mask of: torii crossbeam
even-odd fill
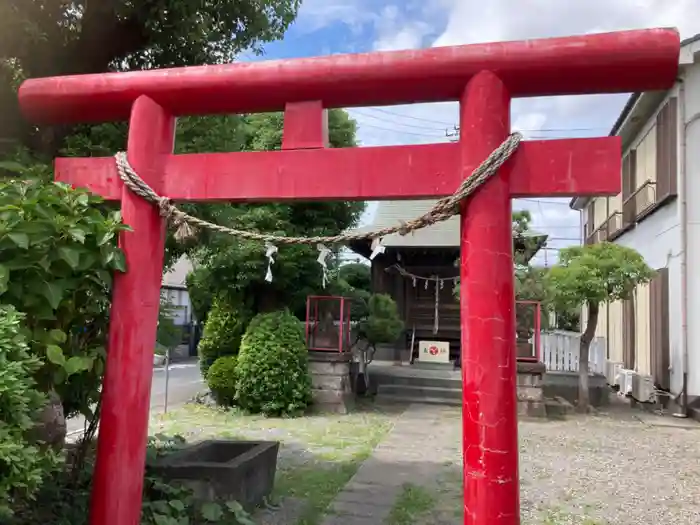
[[[654,29],[563,38],[242,64],[27,80],[18,93],[24,113],[33,121],[49,123],[92,122],[129,119],[128,160],[153,190],[176,201],[244,201],[333,199],[364,200],[429,198],[448,195],[510,134],[510,102],[513,97],[625,92],[671,88],[677,73],[680,44],[676,30]],[[511,219],[511,198],[533,196],[615,195],[621,187],[621,145],[618,137],[525,142],[515,154],[461,209],[461,301],[463,404],[464,523],[471,525],[516,525],[520,522],[516,396],[516,361]],[[57,158],[56,178],[121,202],[123,218],[134,230],[119,237],[129,269],[115,278],[98,450],[90,519],[91,525],[139,525],[154,344],[159,301],[165,230],[157,210],[122,186],[112,158]],[[325,108],[459,100],[460,106],[460,138],[458,143],[326,150]],[[172,155],[176,116],[285,110],[283,152]]]

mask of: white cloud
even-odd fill
[[[421,22],[395,14],[387,24],[377,25],[375,49],[424,48],[426,37],[435,33],[432,47],[498,41],[551,37],[653,27],[677,27],[684,39],[700,32],[700,0],[590,0],[578,2],[555,0],[491,0],[484,2],[469,0],[426,0],[423,4]],[[514,100],[512,108],[512,127],[523,131],[532,138],[607,135],[629,95],[568,96]],[[359,134],[364,145],[402,144],[447,141],[444,131],[458,122],[458,108],[456,103],[396,106],[382,111],[371,107],[352,112],[359,123]],[[540,199],[515,202],[515,209],[530,209],[535,227],[551,236],[550,246],[555,248],[575,243],[567,239],[579,238],[579,215],[567,208],[565,200]],[[428,23],[438,24],[442,17],[443,29],[427,27]],[[549,262],[556,253],[554,249],[548,253]],[[543,263],[543,254],[537,259]]]

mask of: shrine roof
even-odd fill
[[[459,217],[455,216],[447,220],[416,231],[407,235],[393,234],[382,238],[382,244],[388,247],[399,248],[452,248],[459,249],[460,241]],[[425,214],[432,208],[437,200],[407,200],[383,201],[379,203],[372,223],[354,230],[352,232],[367,232],[386,227],[393,226]],[[530,249],[531,253],[527,253],[529,259],[546,243],[547,235],[534,232],[530,235],[537,240],[534,244],[515,241],[515,250],[524,251]],[[361,249],[357,246],[350,246],[355,251],[363,255],[367,248]]]

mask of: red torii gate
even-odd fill
[[[156,192],[175,201],[243,201],[335,199],[364,200],[446,197],[509,135],[511,97],[624,92],[670,88],[676,78],[680,43],[675,29],[651,29],[574,37],[280,61],[27,80],[19,89],[20,104],[29,119],[44,123],[92,122],[129,119],[128,156],[131,165]],[[615,195],[621,190],[621,149],[619,137],[523,142],[513,158],[461,208],[464,523],[474,525],[518,525],[519,499],[514,301],[510,199],[517,197]],[[55,163],[56,179],[89,189],[111,200],[120,200],[124,221],[135,230],[120,237],[129,269],[115,278],[91,515],[92,525],[139,525],[154,343],[159,302],[165,229],[157,209],[123,187],[113,158],[58,158]],[[327,135],[324,108],[381,105],[459,100],[460,104],[460,139],[458,143],[325,150]],[[285,110],[283,150],[278,152],[172,155],[176,116]]]

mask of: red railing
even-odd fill
[[[348,352],[351,348],[351,316],[350,299],[342,296],[307,296],[305,331],[307,347],[312,351]]]

